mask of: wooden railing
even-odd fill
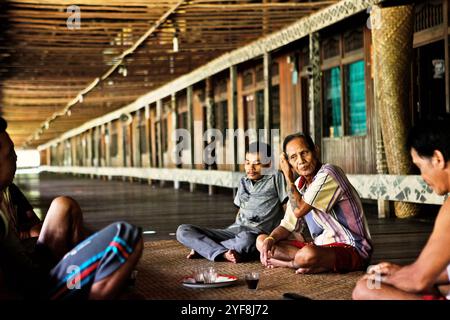
[[[131,177],[143,179],[168,181],[193,183],[231,188],[237,188],[243,173],[239,172],[223,171],[218,170],[210,171],[187,169],[180,169],[121,167],[77,167],[41,166],[38,171],[47,172],[77,174],[82,174],[96,176],[117,177]],[[378,175],[347,175],[350,181],[363,199],[412,202],[417,203],[441,205],[448,196],[438,196],[426,184],[420,176],[416,175],[401,176],[399,175]]]

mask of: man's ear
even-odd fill
[[[443,155],[441,151],[437,150],[434,150],[431,161],[433,166],[438,168],[440,169],[444,169],[446,165],[446,162]]]

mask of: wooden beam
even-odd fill
[[[198,82],[206,78],[240,63],[262,56],[265,51],[269,52],[277,49],[333,24],[362,11],[377,3],[383,2],[383,0],[343,0],[339,2],[299,20],[291,25],[260,40],[226,54],[218,58],[188,74],[180,77],[156,90],[150,92],[142,96],[132,103],[122,109],[122,111],[136,111],[144,105],[157,101]],[[58,139],[64,139],[84,131],[94,124],[103,123],[116,119],[120,116],[120,112],[118,111],[90,121],[81,127],[69,131]],[[39,146],[39,149],[44,149],[55,141],[50,141],[47,143]]]

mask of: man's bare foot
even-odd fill
[[[234,250],[231,249],[229,250],[223,254],[224,259],[227,261],[234,263],[238,263],[240,260],[240,255]]]
[[[282,267],[295,268],[295,266],[293,266],[293,261],[286,261],[273,258],[269,258],[268,261],[268,268]]]
[[[298,268],[295,273],[298,274],[313,274],[320,273],[328,271],[329,270],[323,267],[311,267],[309,268]]]
[[[194,249],[191,249],[190,253],[185,257],[188,259],[194,259],[201,258],[201,255],[197,253]]]

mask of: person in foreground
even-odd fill
[[[246,176],[241,178],[236,196],[233,203],[239,207],[235,222],[231,225],[224,229],[203,228],[188,224],[179,225],[176,234],[177,240],[184,245],[192,249],[187,258],[193,258],[201,256],[211,261],[227,261],[235,263],[253,258],[257,252],[255,245],[256,238],[259,234],[272,231],[274,227],[278,225],[283,215],[282,204],[287,201],[287,197],[283,175],[279,172],[273,173],[265,172],[271,165],[271,147],[267,144],[254,142],[249,145],[245,154],[245,168]]]
[[[338,167],[330,164],[321,164],[318,156],[319,152],[310,136],[302,133],[288,135],[283,142],[283,151],[280,162],[280,167],[286,179],[289,202],[283,219],[278,227],[269,234],[262,234],[257,239],[257,247],[260,252],[260,260],[263,265],[270,268],[277,267],[288,267],[296,269],[296,273],[316,273],[328,271],[339,272],[345,272],[364,269],[367,265],[372,253],[372,247],[370,235],[360,199],[357,193],[342,170]],[[289,240],[289,236],[295,229],[297,223],[302,217],[305,221],[313,239],[313,243],[307,243],[296,240]],[[297,180],[293,179],[295,174],[299,176]]]
[[[17,159],[13,143],[6,131],[7,125],[6,121],[0,117],[0,298],[78,299],[111,299],[117,297],[140,257],[143,247],[140,229],[125,222],[114,223],[85,239],[86,233],[82,226],[82,213],[77,203],[69,197],[58,197],[52,203],[42,224],[35,214],[32,207],[17,187],[12,182],[15,175]]]
[[[416,261],[406,266],[401,266],[387,262],[382,262],[368,269],[368,273],[358,281],[353,292],[353,299],[443,299],[450,299],[450,249],[450,198],[447,197],[439,211],[431,235]],[[413,162],[419,169],[423,179],[433,190],[437,195],[447,195],[450,191],[450,119],[442,120],[426,121],[416,126],[411,130],[408,141],[408,150],[410,150]]]

